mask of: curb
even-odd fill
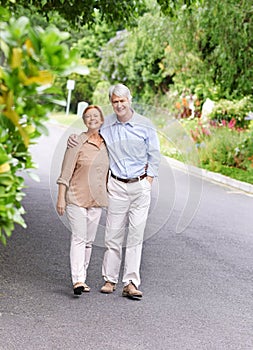
[[[167,157],[165,157],[165,158],[169,164],[173,167],[193,175],[207,179],[230,187],[238,189],[247,193],[253,194],[253,185],[252,185],[248,183],[237,180],[221,174],[212,172],[205,169],[203,169],[187,164],[181,162],[175,159]]]

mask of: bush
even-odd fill
[[[235,159],[238,166],[246,170],[253,172],[253,127],[252,127],[242,135],[242,139],[240,143],[238,145],[236,149]]]
[[[249,112],[253,111],[253,103],[251,97],[245,97],[242,99],[237,101],[233,101],[222,99],[216,103],[214,108],[209,116],[210,119],[218,123],[222,123],[222,121],[230,122],[233,118],[236,122],[236,128],[247,128],[249,125],[249,120],[244,119],[249,113]]]
[[[181,120],[181,122],[187,132],[195,143],[199,157],[199,165],[204,168],[245,181],[253,183],[253,123],[249,124],[249,129],[236,129],[233,122],[224,123],[220,126],[216,124],[209,124],[203,125],[201,120]]]
[[[242,140],[243,133],[235,130],[230,129],[226,127],[222,127],[213,129],[211,135],[207,142],[204,143],[199,149],[200,162],[204,165],[208,164],[210,165],[218,163],[222,165],[226,165],[230,167],[241,167],[241,164],[237,160],[236,155],[237,157],[237,150],[238,146]]]
[[[30,144],[43,133],[48,132],[44,124],[47,119],[47,113],[54,108],[54,99],[59,97],[60,92],[53,87],[54,73],[62,73],[72,64],[76,62],[76,52],[70,52],[67,46],[63,42],[68,38],[68,34],[59,32],[57,28],[50,27],[45,30],[41,28],[32,28],[28,18],[22,17],[17,19],[13,17],[8,22],[0,22],[1,37],[0,42],[2,51],[0,71],[0,139],[1,143],[0,151],[0,240],[4,244],[13,231],[15,223],[26,227],[23,217],[24,211],[21,202],[23,197],[24,179],[16,174],[21,171],[25,171],[34,167],[29,149]],[[0,6],[0,15],[2,8]]]

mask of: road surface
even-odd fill
[[[102,284],[101,267],[104,250],[103,246],[104,216],[102,219],[90,265],[87,283],[92,287],[91,292],[78,297],[73,296],[70,279],[69,258],[69,240],[70,234],[66,221],[60,219],[55,210],[56,180],[67,136],[71,131],[55,125],[50,125],[50,137],[42,137],[38,145],[32,150],[39,165],[40,183],[27,178],[28,187],[23,203],[26,210],[25,219],[29,228],[25,230],[17,226],[6,248],[0,246],[0,350],[96,349],[104,350],[253,350],[253,199],[251,195],[192,176],[170,167],[165,158],[162,162],[158,181],[154,186],[150,216],[148,222],[141,269],[143,298],[140,302],[121,297],[122,286],[120,282],[113,296],[99,293]]]

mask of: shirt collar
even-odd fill
[[[82,144],[86,142],[88,139],[87,134],[84,132],[82,132],[79,136],[80,140]]]
[[[131,120],[130,118],[127,122],[123,123],[119,121],[116,114],[114,112],[113,117],[112,125],[121,124],[129,124],[130,126],[134,126],[136,118],[136,113],[133,109],[132,112],[133,110],[133,114],[131,118]]]

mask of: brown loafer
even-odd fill
[[[134,299],[138,299],[142,298],[142,292],[136,288],[134,284],[131,281],[131,283],[124,287],[123,289],[122,296],[127,297]]]
[[[116,288],[116,284],[108,281],[106,281],[104,285],[102,287],[100,291],[102,293],[109,294],[114,292]]]
[[[83,284],[84,288],[83,292],[90,292],[90,290],[91,288],[85,283]]]

